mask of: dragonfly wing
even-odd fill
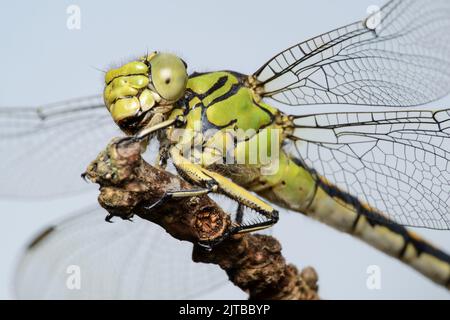
[[[20,262],[16,272],[15,291],[18,298],[23,299],[172,299],[182,299],[193,298],[211,291],[227,283],[226,273],[216,266],[191,262],[192,245],[172,238],[156,225],[137,218],[133,223],[120,220],[110,224],[104,221],[105,211],[97,206],[64,220],[43,232],[28,247]]]
[[[270,60],[254,74],[264,87],[263,97],[269,97],[281,103],[289,105],[324,104],[346,104],[392,106],[413,106],[423,104],[445,96],[450,90],[450,2],[446,0],[425,1],[421,0],[390,0],[380,11],[373,14],[366,19],[332,31],[298,44],[280,53]]]
[[[77,191],[81,191],[89,187],[80,177],[91,160],[98,154],[111,138],[120,134],[103,103],[102,96],[96,96],[58,103],[41,108],[0,108],[0,182],[0,196],[9,196],[30,197],[54,195],[60,195]]]
[[[295,122],[297,128],[294,133],[297,139],[291,150],[295,157],[303,160],[306,165],[342,189],[383,212],[395,221],[403,225],[439,229],[450,229],[450,109],[437,112],[423,111],[360,113],[333,113],[296,117]]]

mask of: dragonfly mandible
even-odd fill
[[[121,130],[134,139],[159,138],[161,166],[169,157],[182,177],[199,186],[199,193],[223,193],[241,205],[259,212],[264,218],[262,222],[242,226],[235,232],[248,232],[270,226],[278,220],[278,213],[270,203],[297,211],[359,238],[378,249],[407,263],[434,281],[449,288],[450,284],[450,256],[404,228],[410,226],[447,230],[450,226],[449,198],[450,184],[450,110],[420,111],[408,108],[437,100],[450,92],[450,5],[449,1],[391,0],[377,12],[365,19],[292,46],[271,59],[252,75],[229,71],[187,74],[187,63],[172,54],[154,52],[106,73],[104,97],[93,97],[42,108],[4,109],[0,111],[2,149],[26,140],[29,148],[21,154],[11,154],[0,160],[3,168],[35,165],[35,172],[19,177],[8,170],[1,170],[2,180],[10,181],[2,194],[17,195],[26,187],[31,196],[80,190],[84,187],[75,181],[84,167],[109,139],[117,133],[112,125],[111,116]],[[253,129],[256,137],[274,130],[281,131],[278,170],[270,175],[260,175],[261,164],[225,165],[209,160],[225,154],[214,145],[215,141],[223,139],[226,129]],[[181,155],[182,143],[172,143],[168,138],[175,129],[189,129],[199,122],[205,152],[200,155],[200,163],[194,163]],[[313,107],[319,104],[341,105],[346,104],[364,106],[363,112],[340,112],[317,114]],[[291,116],[268,104],[268,100],[303,109],[309,115]],[[231,150],[237,154],[245,153],[247,143],[252,137],[235,138]],[[52,141],[63,145],[59,153],[47,155],[45,142],[51,135]],[[53,175],[39,168],[39,156],[55,163]],[[207,129],[217,129],[217,136],[205,138]],[[397,108],[387,112],[374,111],[376,106]],[[192,141],[194,136],[182,136],[182,142]],[[183,190],[175,190],[173,195],[180,196]],[[62,158],[74,162],[60,164]]]

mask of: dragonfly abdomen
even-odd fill
[[[379,250],[404,262],[434,281],[450,289],[450,256],[432,245],[414,233],[390,219],[378,211],[361,202],[360,200],[318,177],[317,190],[313,201],[304,213],[331,226],[359,238]]]
[[[450,256],[432,245],[404,227],[390,219],[377,210],[367,205],[358,199],[318,176],[300,161],[282,152],[280,156],[279,167],[275,174],[266,176],[261,175],[255,184],[248,187],[270,201],[288,209],[300,212],[310,217],[320,221],[334,228],[352,235],[360,239],[379,250],[404,262],[434,281],[450,289]]]

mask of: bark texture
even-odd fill
[[[148,208],[166,194],[168,190],[193,189],[194,187],[179,177],[161,169],[151,166],[142,159],[140,143],[131,141],[123,142],[115,138],[89,166],[85,174],[86,178],[100,185],[99,203],[113,216],[128,219],[136,215],[143,219],[158,224],[172,236],[180,240],[193,242],[194,246],[192,259],[196,262],[211,263],[220,266],[234,284],[249,294],[249,299],[282,299],[303,300],[318,299],[318,277],[313,268],[308,267],[299,272],[295,265],[287,264],[281,253],[281,244],[272,236],[247,234],[241,235],[229,235],[233,225],[229,215],[207,196],[198,196],[189,198],[169,199],[159,206],[150,209]]]

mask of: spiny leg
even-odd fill
[[[251,232],[260,231],[268,228],[276,224],[279,218],[278,213],[276,210],[275,213],[266,221],[261,222],[248,225],[240,225],[235,227],[232,231],[233,234],[242,234]]]
[[[152,204],[144,207],[146,208],[144,209],[151,210],[161,206],[171,199],[182,198],[192,197],[204,195],[212,191],[209,189],[203,188],[205,189],[183,190],[167,191],[162,197]]]
[[[224,194],[234,200],[238,202],[240,206],[244,206],[254,210],[268,219],[267,221],[246,226],[237,225],[233,233],[245,233],[265,229],[275,224],[278,220],[278,211],[245,189],[219,174],[208,170],[190,162],[179,154],[177,150],[171,150],[171,156],[180,175],[195,185],[204,186],[211,192],[215,192]]]
[[[237,219],[231,228],[225,233],[219,237],[213,240],[200,241],[198,244],[199,245],[207,250],[212,250],[215,246],[219,244],[224,240],[235,234],[243,234],[251,232],[263,230],[268,228],[274,225],[278,220],[278,211],[271,218],[266,221],[258,223],[248,225],[244,226]],[[243,204],[239,204],[238,211],[238,215],[241,211],[242,214],[241,219],[243,216],[243,210],[239,211],[239,208],[244,208]]]
[[[235,223],[238,224],[233,228],[233,233],[246,233],[265,229],[271,226],[277,222],[278,218],[278,213],[275,214],[267,221],[262,222],[258,223],[254,223],[246,226],[242,225],[243,221],[244,213],[245,206],[240,203],[239,202],[238,207],[236,213]]]

